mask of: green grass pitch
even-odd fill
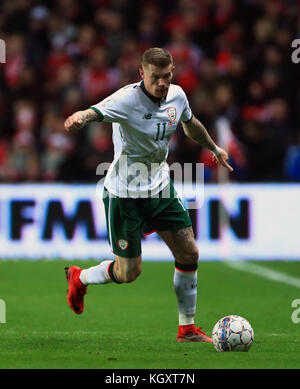
[[[291,320],[293,299],[300,299],[300,288],[272,281],[228,267],[223,262],[199,262],[198,275],[198,292],[196,325],[202,325],[205,332],[210,333],[216,321],[227,314],[238,314],[249,320],[255,331],[255,342],[248,353],[217,353],[211,344],[205,343],[178,344],[176,340],[177,330],[177,307],[172,283],[174,266],[172,262],[144,262],[142,275],[132,284],[91,285],[85,298],[85,312],[77,317],[68,307],[66,299],[67,284],[64,273],[64,267],[73,264],[84,267],[95,265],[98,261],[78,261],[54,260],[26,261],[0,261],[0,298],[6,302],[6,323],[0,323],[0,369],[169,369],[300,369],[300,323],[296,324]],[[300,262],[260,262],[261,265],[300,278]]]

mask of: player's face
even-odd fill
[[[172,80],[174,68],[173,64],[168,65],[167,67],[161,68],[156,66],[152,64],[150,64],[140,69],[140,74],[143,79],[146,90],[153,96],[158,98],[162,98],[167,96],[168,90]]]

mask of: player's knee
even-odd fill
[[[132,282],[140,275],[142,270],[141,261],[141,257],[125,259],[120,257],[116,257],[116,260],[114,270],[116,277],[117,281],[121,283],[128,283]]]
[[[194,248],[184,253],[181,259],[185,264],[193,264],[198,262],[199,256],[199,249],[195,246]]]
[[[129,270],[124,272],[120,277],[120,282],[125,283],[130,283],[136,280],[139,275],[140,275],[142,270],[140,264]]]
[[[130,283],[136,280],[139,275],[141,274],[141,269],[139,268],[137,268],[135,269],[129,273],[124,275],[123,282],[124,283]]]

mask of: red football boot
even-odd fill
[[[66,274],[66,278],[68,282],[67,299],[69,305],[72,310],[77,314],[81,314],[84,309],[84,296],[87,292],[87,286],[83,284],[79,278],[79,276],[82,270],[81,268],[74,266],[64,268]]]
[[[177,342],[207,342],[212,343],[212,338],[208,336],[203,332],[201,331],[202,327],[200,327],[196,328],[194,324],[190,325],[179,325],[179,328],[177,338]]]

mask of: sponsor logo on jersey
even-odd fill
[[[119,239],[117,242],[119,247],[120,247],[121,250],[126,250],[128,247],[128,241],[124,239]]]
[[[143,119],[151,119],[152,115],[153,114],[145,114],[143,117]]]

